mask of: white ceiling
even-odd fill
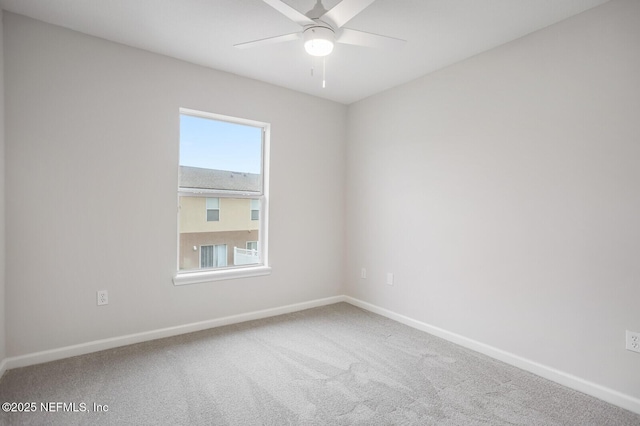
[[[300,27],[260,0],[0,0],[3,9],[95,36],[284,87],[347,104],[409,81],[567,18],[609,0],[377,0],[343,27],[386,35],[407,40],[402,48],[391,50],[369,48],[338,44],[326,62],[327,87],[322,89],[321,77],[322,61],[315,58],[315,77],[311,76],[312,58],[305,53],[301,40],[249,49],[234,49],[233,44],[299,31]],[[304,14],[314,6],[316,0],[284,0],[288,4]],[[324,5],[328,10],[340,0],[323,0]]]

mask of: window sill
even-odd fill
[[[208,271],[190,272],[178,273],[173,279],[173,283],[177,286],[224,280],[243,278],[268,275],[271,273],[271,267],[267,266],[257,266],[255,267],[248,267],[236,269],[228,269],[213,271]]]

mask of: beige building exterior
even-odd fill
[[[180,196],[180,218],[179,222],[180,244],[179,269],[184,270],[197,269],[203,267],[201,260],[203,246],[226,246],[226,260],[223,266],[233,266],[236,262],[234,255],[234,248],[245,250],[255,243],[256,249],[259,238],[259,220],[252,220],[251,199],[225,198],[218,198],[218,220],[207,220],[207,197]]]
[[[208,197],[202,195],[202,191],[218,190],[222,192],[229,191],[260,194],[262,182],[261,175],[248,173],[180,166],[179,229],[179,270],[191,270],[203,268],[222,267],[258,263],[259,231],[260,226],[259,213],[259,204],[257,199],[244,198]]]
[[[251,220],[251,199],[227,198],[219,198],[219,221],[207,221],[207,214],[206,197],[200,197],[180,196],[180,233],[186,233],[219,232],[245,230],[258,230],[258,220]]]

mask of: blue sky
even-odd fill
[[[195,167],[253,173],[261,173],[262,128],[255,127],[181,114],[180,119],[180,165]]]

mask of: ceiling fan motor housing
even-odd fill
[[[316,56],[326,56],[332,52],[335,39],[335,34],[333,30],[326,26],[317,25],[319,26],[310,26],[304,30],[304,43],[306,51],[311,55]]]

